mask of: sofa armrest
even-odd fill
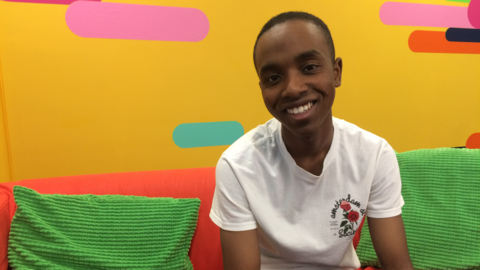
[[[9,204],[10,197],[7,193],[2,191],[2,187],[0,187],[0,270],[8,270],[8,260],[7,256],[8,246],[8,239],[10,228],[11,221],[10,217]]]

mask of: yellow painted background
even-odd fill
[[[0,96],[2,109],[0,113],[0,182],[44,177],[215,166],[217,159],[227,146],[182,149],[173,144],[172,133],[175,127],[183,123],[225,121],[239,121],[247,131],[271,118],[264,107],[252,61],[252,47],[260,28],[269,18],[283,11],[294,10],[308,11],[325,20],[332,31],[337,53],[344,61],[343,85],[338,89],[333,115],[354,123],[387,139],[398,152],[422,148],[464,146],[469,135],[480,131],[480,55],[413,53],[408,49],[408,37],[413,30],[446,30],[442,28],[391,26],[382,24],[378,14],[383,1],[366,0],[328,1],[311,0],[293,1],[144,0],[140,1],[111,1],[127,3],[198,8],[206,14],[210,23],[210,31],[205,39],[197,43],[80,38],[71,32],[65,22],[66,5],[16,3],[0,1]],[[425,0],[408,2],[468,6],[464,3]]]

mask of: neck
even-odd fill
[[[333,120],[330,115],[322,124],[317,131],[310,134],[304,136],[291,133],[282,126],[282,137],[287,149],[290,154],[295,160],[299,159],[308,158],[319,158],[323,161],[329,150],[333,139],[334,130],[333,125]]]

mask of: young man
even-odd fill
[[[287,12],[272,18],[261,30],[254,48],[254,60],[265,105],[274,118],[246,134],[224,152],[218,163],[216,174],[217,184],[210,217],[221,229],[221,238],[225,270],[292,269],[355,269],[361,266],[352,244],[352,238],[365,214],[368,218],[372,240],[383,269],[413,269],[409,258],[401,212],[403,202],[399,169],[394,151],[385,140],[354,125],[332,117],[332,109],[336,87],[341,86],[342,58],[336,58],[332,38],[326,25],[319,19],[311,14],[300,12]]]

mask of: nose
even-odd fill
[[[308,86],[305,79],[303,75],[296,72],[292,72],[289,76],[288,75],[286,87],[282,93],[282,97],[285,98],[297,98],[308,91]]]

